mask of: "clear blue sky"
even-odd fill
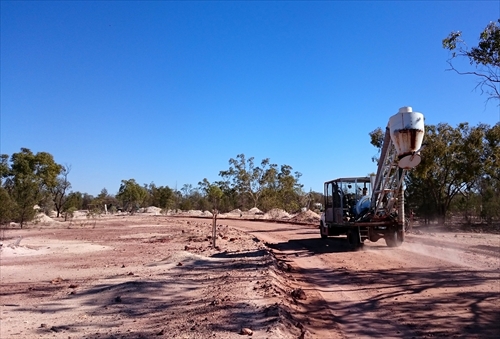
[[[498,102],[485,103],[487,98],[474,89],[477,79],[446,71],[448,52],[441,47],[441,41],[452,31],[461,30],[469,45],[477,44],[480,31],[490,22],[500,18],[500,1],[323,1],[319,2],[277,1],[218,2],[46,1],[1,1],[1,102],[0,153],[12,155],[23,147],[51,153],[57,163],[71,165],[70,179],[73,190],[96,195],[105,187],[111,195],[117,193],[122,179],[135,179],[139,184],[152,183],[179,189],[185,184],[196,186],[204,177],[211,181],[220,180],[219,171],[229,169],[228,160],[242,153],[259,161],[266,158],[279,165],[286,164],[301,172],[304,189],[322,192],[324,181],[338,177],[365,175],[376,170],[370,158],[378,153],[370,143],[368,132],[385,125],[401,106],[409,106],[425,115],[427,124],[448,123],[454,127],[461,122],[495,124],[500,119]]]

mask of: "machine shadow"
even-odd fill
[[[355,337],[385,338],[389,337],[406,338],[428,338],[432,337],[453,338],[500,338],[500,314],[498,310],[499,290],[486,291],[482,286],[496,282],[499,274],[493,271],[473,270],[464,270],[459,267],[446,268],[438,267],[434,268],[422,267],[410,271],[402,269],[377,269],[356,271],[339,268],[325,269],[300,269],[300,275],[304,280],[314,285],[314,289],[324,295],[327,293],[346,296],[333,301],[321,298],[305,302],[303,314],[311,318],[323,319],[327,310],[331,313],[330,322],[339,324]],[[477,286],[477,291],[463,292],[461,286]],[[438,289],[446,292],[437,294],[431,292]]]
[[[294,239],[286,241],[288,242],[272,243],[266,243],[266,246],[272,249],[284,252],[301,252],[301,255],[312,255],[328,253],[334,253],[351,252],[353,250],[348,242],[346,237],[330,237],[326,239],[321,239],[318,234],[317,238]]]

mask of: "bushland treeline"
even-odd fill
[[[105,208],[112,213],[118,210],[133,213],[142,207],[155,206],[165,210],[217,210],[222,213],[236,209],[245,210],[256,207],[265,212],[273,208],[279,208],[289,212],[298,212],[302,207],[311,208],[317,203],[322,203],[322,192],[305,192],[300,181],[301,173],[293,170],[292,166],[273,164],[268,157],[257,164],[254,158],[240,154],[229,160],[229,168],[219,172],[220,180],[213,182],[203,179],[195,186],[186,183],[179,189],[166,186],[158,186],[153,182],[141,185],[133,179],[122,180],[117,195],[109,194],[105,188],[95,197],[86,193],[72,191],[69,179],[71,168],[56,163],[51,154],[44,152],[34,153],[23,147],[18,153],[0,155],[0,225],[13,221],[22,224],[33,219],[36,213],[33,206],[37,205],[46,213],[56,210],[57,216],[71,216],[75,210],[87,210],[94,214],[104,213]],[[426,221],[437,220],[444,223],[453,215],[460,215],[465,223],[478,222],[492,223],[500,220],[500,123],[493,126],[482,124],[471,126],[467,123],[461,123],[455,128],[443,123],[426,127],[421,164],[408,173],[405,183],[407,210],[413,210],[418,217]],[[378,128],[369,133],[372,145],[380,149],[383,136],[383,130]],[[324,157],[318,165],[328,166],[329,157]]]
[[[105,210],[112,213],[119,210],[133,213],[143,207],[154,206],[167,210],[188,210],[192,209],[207,210],[216,209],[222,213],[236,209],[247,210],[255,206],[265,212],[273,208],[280,208],[290,212],[296,211],[303,207],[309,207],[315,202],[321,202],[321,194],[313,192],[305,192],[299,181],[301,174],[288,165],[275,165],[267,158],[256,164],[253,157],[247,158],[243,153],[229,160],[229,168],[219,172],[221,180],[211,183],[206,179],[201,180],[196,187],[186,183],[179,189],[163,186],[158,186],[153,182],[141,185],[134,179],[122,180],[117,195],[109,194],[106,187],[95,197],[87,193],[71,191],[71,184],[69,178],[71,167],[56,163],[52,155],[46,152],[35,153],[24,147],[19,152],[9,155],[0,155],[0,224],[18,221],[21,225],[33,219],[37,211],[32,207],[37,206],[45,213],[55,211],[58,216],[70,216],[77,210],[87,210],[93,214],[102,214]]]

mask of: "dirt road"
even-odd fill
[[[277,256],[291,265],[293,276],[303,288],[308,298],[298,304],[296,316],[304,320],[309,319],[308,329],[314,336],[336,338],[500,338],[500,235],[466,233],[442,233],[422,232],[408,235],[405,243],[399,248],[387,248],[383,239],[376,243],[367,242],[362,251],[351,252],[345,239],[340,237],[320,240],[318,229],[299,225],[230,221],[224,221],[229,225],[250,233],[266,242]]]
[[[0,338],[77,338],[98,339],[173,338],[228,339],[246,337],[267,339],[363,338],[500,338],[500,235],[468,233],[439,233],[421,232],[409,235],[401,248],[388,248],[382,240],[377,243],[367,243],[361,251],[351,252],[344,238],[321,239],[315,226],[256,221],[219,219],[217,230],[217,249],[211,246],[211,219],[138,216],[104,218],[91,223],[85,220],[78,224],[58,223],[4,231],[0,258]]]

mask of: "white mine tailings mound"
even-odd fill
[[[139,210],[139,212],[144,213],[146,213],[152,215],[160,215],[162,210],[163,209],[153,206],[151,206],[144,209]]]
[[[321,216],[310,210],[305,211],[297,214],[291,214],[282,209],[272,209],[265,213],[255,207],[247,211],[242,211],[239,209],[235,209],[229,212],[218,214],[216,218],[225,219],[223,218],[234,219],[261,220],[265,220],[288,221],[297,223],[318,224]],[[193,210],[187,211],[169,211],[167,215],[213,218],[213,214],[209,211]]]
[[[213,217],[213,215],[212,213],[208,211],[194,210],[189,210],[189,211],[178,213],[177,215],[189,216],[198,217]]]
[[[261,215],[265,214],[259,209],[255,207],[253,208],[252,208],[247,212],[250,214],[263,214]]]
[[[284,219],[288,219],[291,217],[289,213],[281,209],[271,209],[271,210],[264,214],[263,219],[279,220]]]
[[[33,224],[42,225],[49,225],[61,223],[58,221],[56,221],[51,218],[44,213],[38,213],[35,217],[31,223]]]

